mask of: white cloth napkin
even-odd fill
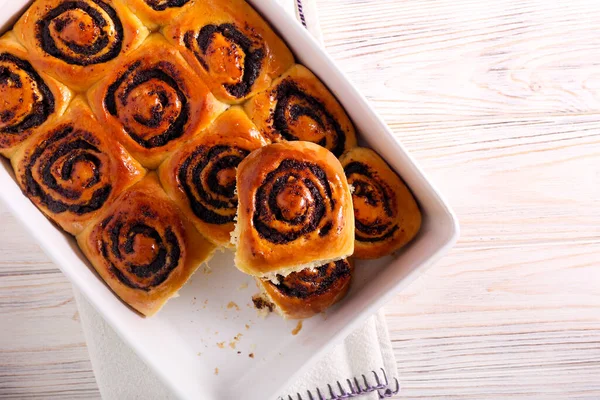
[[[314,399],[320,399],[319,394],[325,399],[332,399],[347,393],[358,392],[357,384],[363,389],[367,389],[367,385],[374,386],[380,383],[386,385],[380,390],[372,390],[371,393],[355,397],[364,400],[378,399],[387,395],[396,394],[399,390],[399,384],[397,378],[397,367],[383,312],[379,311],[376,315],[369,318],[364,325],[347,337],[342,344],[338,345],[303,376],[288,388],[287,393],[282,395],[283,400],[298,399],[298,393],[306,400],[310,399],[309,391]]]
[[[371,400],[387,397],[398,391],[397,368],[383,312],[379,313],[369,318],[363,326],[346,338],[344,342],[336,347],[283,393],[279,399],[288,400],[311,399],[328,400],[353,397],[362,400]],[[93,368],[101,395],[105,400],[162,399],[175,399],[174,395],[163,385],[153,372],[118,336],[79,292],[74,290]],[[322,39],[315,0],[275,0],[299,20],[321,44]],[[369,388],[368,394],[357,394]],[[356,396],[348,395],[356,392]]]

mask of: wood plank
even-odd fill
[[[326,46],[332,56],[389,122],[469,119],[492,116],[503,117],[576,114],[595,113],[600,109],[600,74],[596,71],[600,61],[600,27],[597,23],[600,13],[598,2],[586,0],[562,2],[502,0],[491,2],[471,0],[319,0],[319,7]]]
[[[385,308],[402,381],[401,398],[488,399],[508,398],[565,399],[600,399],[600,216],[600,134],[597,66],[600,46],[597,21],[600,6],[597,2],[575,1],[566,3],[502,0],[495,2],[470,1],[319,0],[325,41],[331,54],[373,104],[454,207],[462,224],[462,236],[455,250]]]
[[[463,229],[458,247],[511,247],[518,248],[545,243],[567,246],[571,243],[600,243],[600,176],[597,171],[600,158],[600,122],[589,116],[552,117],[529,120],[515,120],[503,123],[490,122],[451,124],[445,128],[429,124],[425,130],[428,135],[421,135],[422,129],[401,130],[398,134],[409,148],[415,148],[414,154],[454,207],[461,220]]]
[[[0,326],[0,399],[89,399],[100,398],[89,358],[70,284],[61,272],[52,263],[7,210],[4,204],[0,202]]]
[[[596,260],[600,260],[600,246],[581,243],[570,245],[568,249],[553,244],[533,246],[517,251],[512,248],[458,249],[395,299],[386,308],[391,337],[403,384],[402,398],[419,399],[439,398],[464,399],[500,398],[597,399],[600,395],[600,294],[598,288],[600,274]]]

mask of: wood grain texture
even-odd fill
[[[4,206],[0,202],[0,399],[87,399],[100,398],[80,325],[77,309],[70,284],[61,272],[51,262]]]
[[[403,388],[401,399],[600,399],[600,67],[600,1],[578,0],[564,2],[501,0],[318,0],[323,35],[328,51],[357,86],[366,95],[454,207],[461,222],[462,236],[453,252],[392,301],[386,309]],[[0,205],[0,316],[3,328],[0,337],[0,398],[94,398],[97,394],[68,283]]]
[[[503,0],[492,2],[470,1],[320,0],[324,37],[329,51],[376,108],[450,201],[461,220],[462,236],[453,252],[385,307],[403,386],[402,399],[600,399],[600,85],[598,70],[600,51],[600,3],[593,1],[552,2]]]

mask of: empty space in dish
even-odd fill
[[[239,272],[234,266],[232,251],[217,252],[207,266],[202,266],[175,298],[170,300],[158,315],[149,319],[144,319],[121,303],[95,273],[78,249],[74,240],[51,223],[21,194],[7,161],[3,159],[0,166],[0,197],[4,200],[70,280],[75,284],[119,334],[156,372],[180,397],[208,399],[264,399],[278,396],[292,377],[299,373],[337,340],[339,341],[428,265],[453,245],[458,233],[456,222],[451,212],[381,120],[299,24],[272,2],[255,0],[250,2],[285,40],[300,62],[312,70],[338,98],[357,127],[361,140],[377,151],[406,182],[417,198],[423,212],[423,225],[417,238],[394,257],[387,257],[373,261],[358,261],[354,282],[346,298],[324,314],[306,320],[297,335],[292,334],[298,321],[286,321],[273,314],[263,320],[253,307],[251,297],[258,291],[252,278]],[[8,15],[3,4],[0,25],[13,18],[16,12],[24,8],[28,1],[11,1]]]

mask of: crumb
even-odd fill
[[[222,349],[223,347],[224,349],[225,342],[219,342],[218,341],[217,346]]]
[[[233,349],[237,348],[236,347],[237,341],[238,343],[242,335],[241,333],[238,333],[229,344],[229,346]]]
[[[251,329],[249,328],[251,327],[247,324],[245,324],[246,331],[247,330]]]
[[[203,272],[204,274],[208,275],[212,273],[212,269],[207,265],[204,265]]]
[[[303,321],[301,320],[299,321],[298,321],[297,325],[292,332],[292,335],[296,335],[301,331],[302,327],[302,325]]]
[[[227,309],[235,308],[238,312],[240,309],[239,307],[235,302],[231,301],[230,301],[227,306]]]
[[[254,295],[252,298],[253,303],[256,309],[259,310],[259,314],[264,317],[274,310],[274,304],[272,303],[262,295],[258,294],[259,295]]]
[[[197,356],[201,356],[201,354],[203,353],[199,352],[198,351]]]
[[[246,282],[241,285],[240,286],[238,290],[242,290],[248,288],[248,283]]]
[[[214,374],[217,375],[219,374],[219,369],[217,368],[215,368]]]
[[[250,353],[249,356],[250,358],[254,358],[254,353]]]
[[[237,351],[237,354],[241,354],[241,351]]]

